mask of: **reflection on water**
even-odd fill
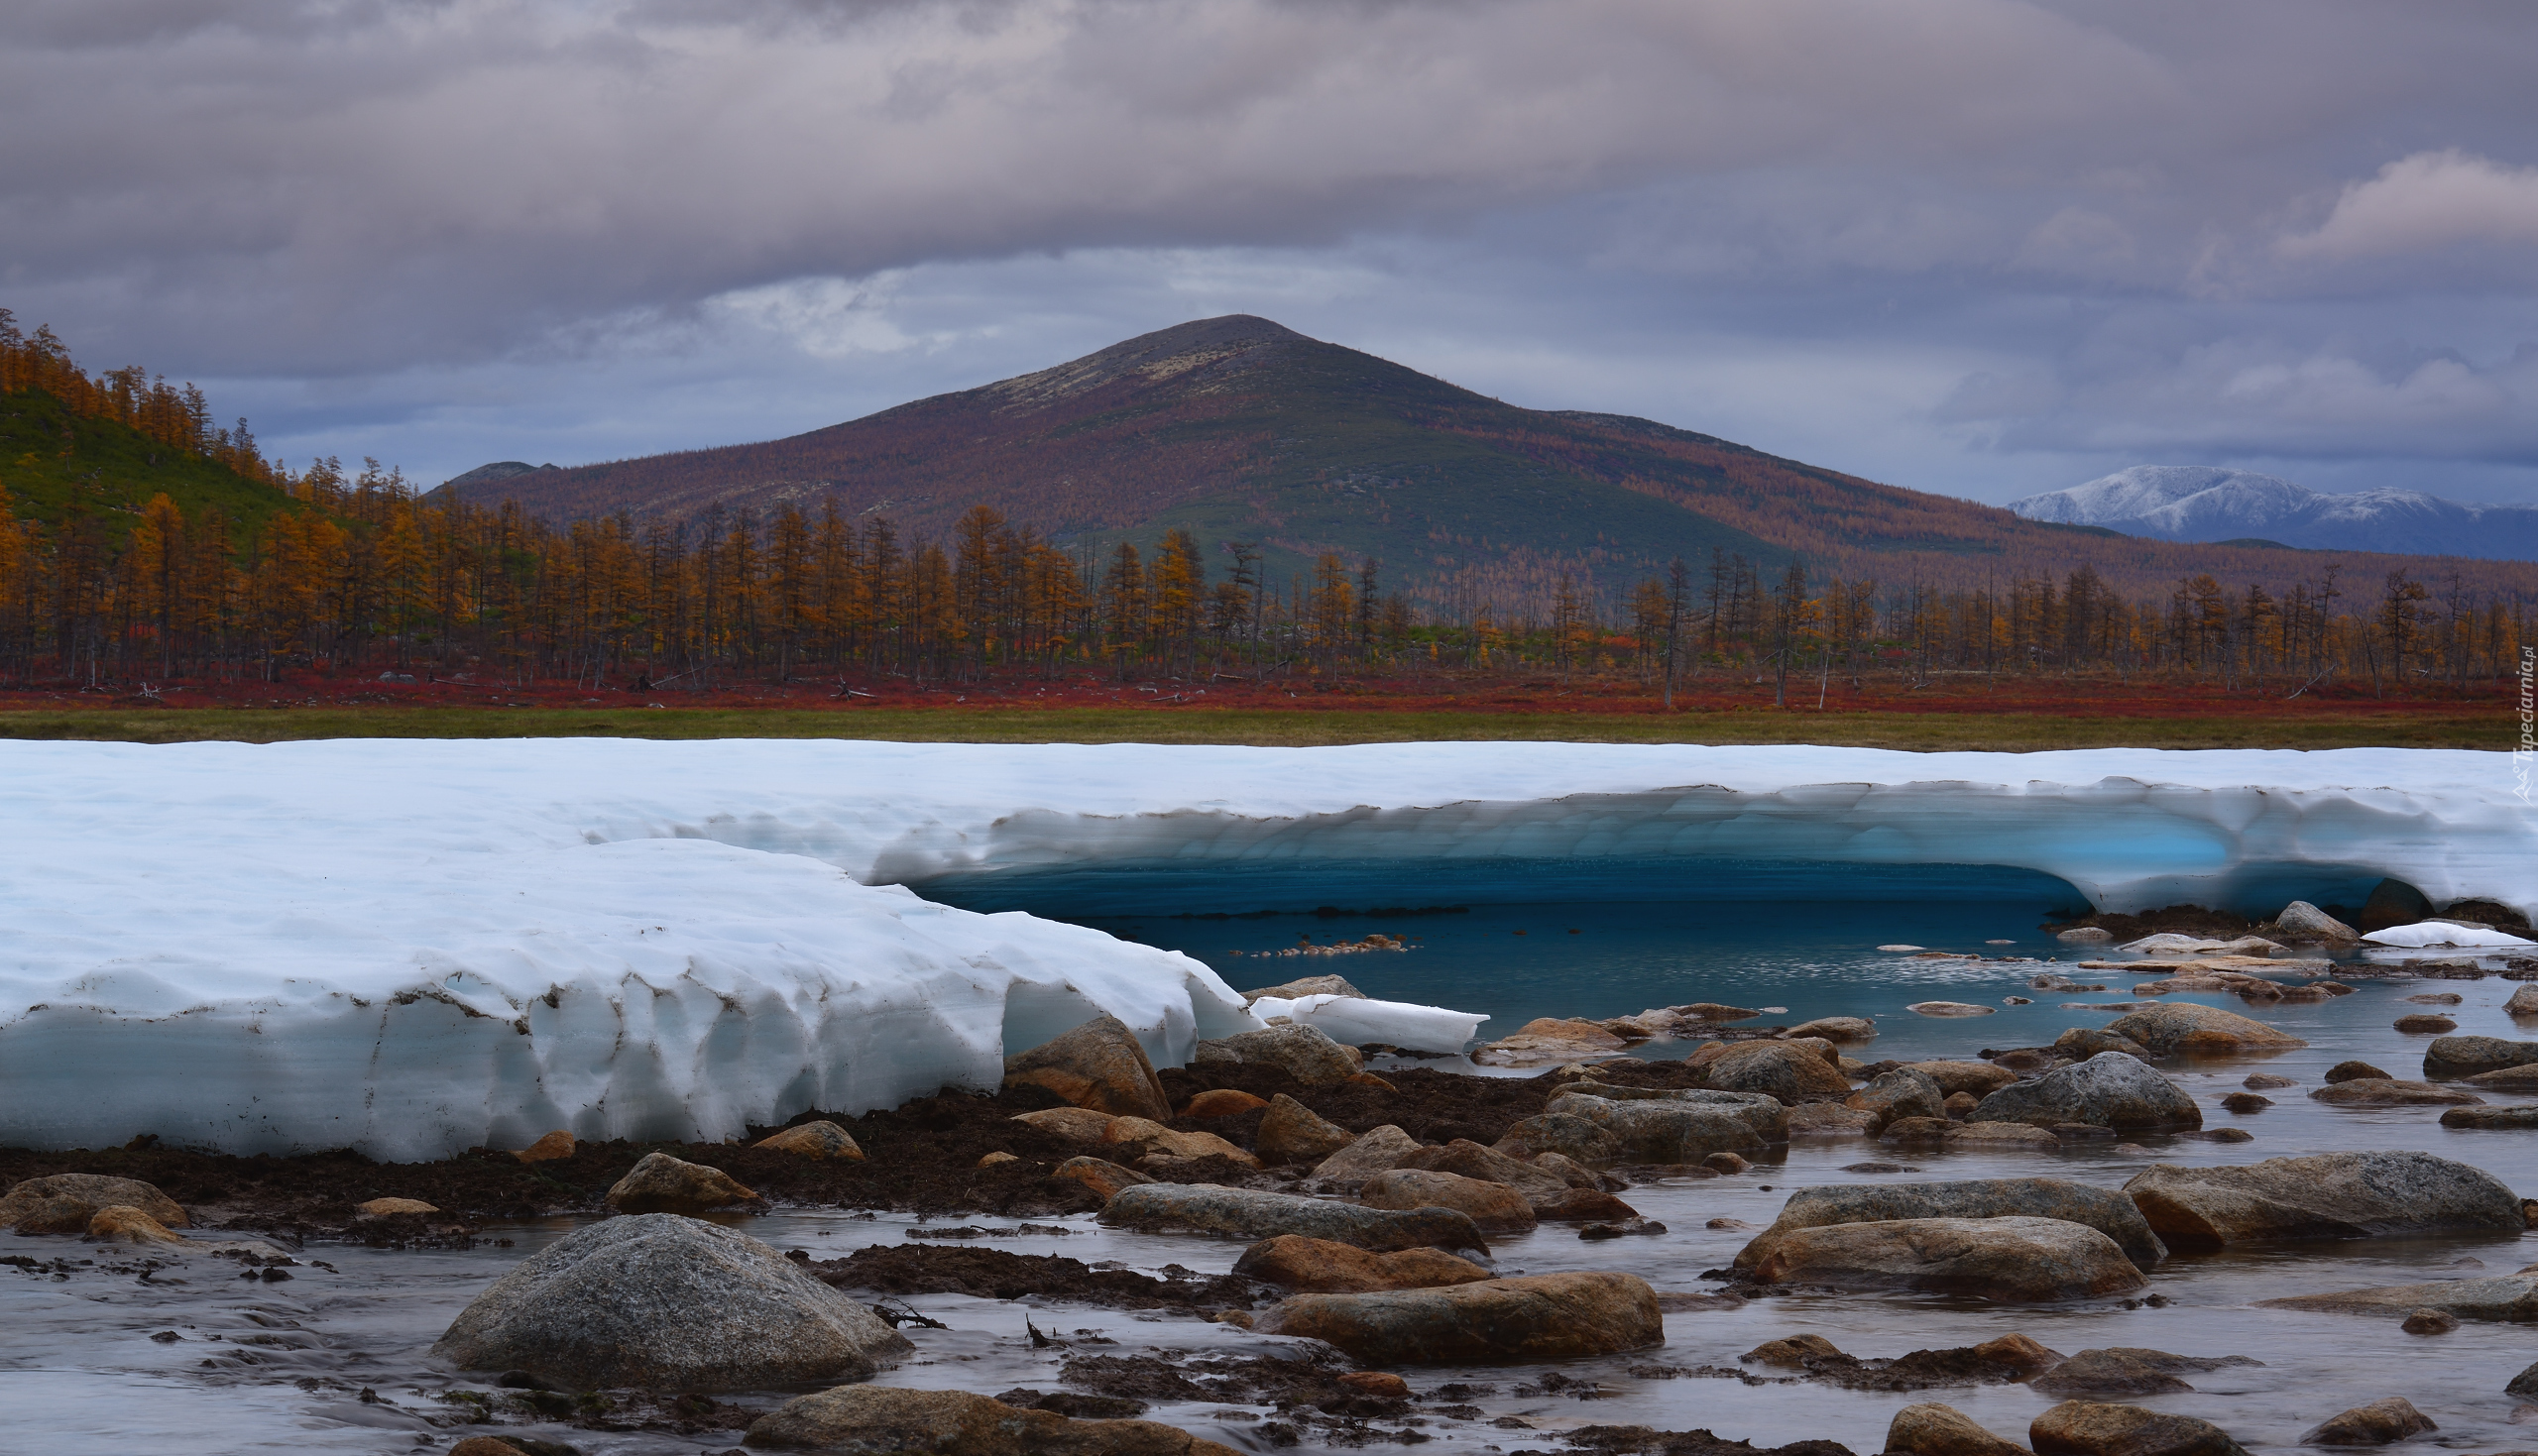
[[[2051,1400],[2017,1385],[1885,1394],[1659,1375],[1657,1367],[1726,1366],[1763,1339],[1812,1332],[1859,1356],[1888,1356],[2022,1332],[2060,1351],[2134,1344],[2193,1355],[2250,1354],[2265,1364],[2188,1376],[2196,1391],[2138,1402],[2216,1420],[2252,1449],[2292,1450],[2299,1433],[2335,1409],[2403,1394],[2441,1424],[2433,1446],[2487,1451],[2536,1445],[2502,1385],[2538,1355],[2527,1327],[2471,1324],[2443,1337],[2407,1337],[2389,1320],[2252,1308],[2253,1300],[2376,1284],[2511,1273],[2538,1256],[2522,1238],[2339,1242],[2170,1261],[2150,1278],[2165,1306],[2023,1309],[1913,1295],[1798,1295],[1758,1300],[1734,1311],[1670,1315],[1662,1350],[1562,1367],[1601,1399],[1518,1393],[1535,1370],[1410,1371],[1419,1392],[1455,1380],[1495,1384],[1479,1421],[1429,1417],[1430,1449],[1459,1452],[1551,1445],[1556,1431],[1589,1423],[1701,1428],[1763,1444],[1819,1436],[1875,1452],[1896,1409],[1919,1400],[1943,1400],[2014,1439]],[[1910,960],[1872,950],[1881,942],[2079,960],[2035,929],[2044,904],[1475,905],[1463,914],[1373,920],[1103,920],[1103,929],[1199,954],[1240,987],[1336,970],[1372,994],[1489,1012],[1504,1031],[1535,1015],[1612,1015],[1699,999],[1788,1008],[1787,1020],[1836,1013],[1874,1017],[1883,1035],[1862,1056],[1913,1058],[2047,1042],[2062,1028],[2105,1020],[2060,1003],[2117,1000],[2142,975],[2080,973],[2113,988],[2101,997],[2050,995],[2025,986],[2034,968]],[[0,1269],[0,1393],[13,1442],[31,1450],[416,1452],[465,1434],[422,1421],[453,1375],[428,1369],[422,1353],[468,1299],[502,1270],[570,1226],[556,1221],[507,1231],[517,1246],[448,1252],[311,1248],[338,1272],[302,1268],[288,1284],[240,1286],[230,1268],[58,1281]],[[1596,1244],[1555,1225],[1497,1243],[1504,1272],[1621,1268],[1667,1290],[1696,1290],[1750,1234],[1705,1226],[1714,1217],[1767,1225],[1791,1188],[1894,1176],[1843,1171],[1875,1158],[1946,1178],[2049,1174],[2115,1186],[2152,1159],[2203,1165],[2352,1149],[2420,1149],[2483,1167],[2524,1193],[2538,1193],[2538,1142],[2528,1134],[2448,1132],[2432,1108],[2338,1111],[2305,1098],[2332,1063],[2357,1056],[2401,1076],[2416,1074],[2424,1042],[2389,1026],[2423,982],[2359,981],[2356,995],[2270,1010],[2200,996],[2308,1038],[2310,1048],[2262,1059],[2169,1068],[2216,1125],[2248,1128],[2250,1145],[2143,1137],[2136,1151],[2102,1142],[2042,1155],[1879,1151],[1857,1140],[1800,1145],[1740,1177],[1660,1179],[1624,1195],[1671,1233]],[[1021,1385],[1055,1390],[1062,1351],[1030,1346],[1025,1318],[1087,1349],[1251,1351],[1259,1337],[1184,1318],[933,1295],[912,1300],[953,1328],[907,1331],[920,1352],[884,1381],[993,1393]],[[1014,1251],[1222,1273],[1240,1251],[1232,1241],[1109,1232],[1078,1217],[1067,1235],[996,1240]],[[826,1258],[902,1235],[909,1218],[792,1210],[737,1222],[761,1239]],[[539,1428],[592,1454],[728,1451],[733,1435],[678,1436]],[[2462,1033],[2524,1036],[2500,1010],[2512,981],[2446,982]],[[1368,927],[1421,938],[1416,952],[1327,957],[1231,955],[1361,935]],[[1218,1403],[1158,1407],[1151,1413],[1246,1450],[1262,1448],[1248,1423]],[[2037,1002],[1970,1021],[1930,1021],[1901,1009],[1932,995],[1996,1005],[2016,993]],[[2257,1065],[2303,1084],[2270,1092],[2272,1108],[2237,1118],[2217,1106]],[[96,1255],[68,1240],[0,1240],[13,1253]],[[1537,1434],[1485,1423],[1503,1415],[1527,1420]]]

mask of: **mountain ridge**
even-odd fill
[[[2538,559],[2538,507],[2454,502],[2418,492],[2386,487],[2345,494],[2320,493],[2278,477],[2221,467],[2134,466],[2075,487],[2014,501],[2009,507],[2024,519],[2098,525],[2135,535],[2179,542],[2217,542],[2260,536],[2298,549],[2387,551],[2506,560]]]
[[[1158,329],[1043,370],[916,400],[785,438],[446,485],[434,495],[486,504],[508,498],[552,520],[627,513],[676,519],[831,505],[848,517],[884,515],[908,533],[946,541],[963,511],[984,504],[1086,555],[1187,529],[1212,553],[1235,541],[1258,547],[1271,582],[1311,571],[1321,553],[1381,561],[1386,581],[1436,605],[1543,600],[1563,576],[1610,600],[1678,556],[1704,568],[1714,554],[1742,556],[1766,577],[1798,560],[1815,573],[1952,587],[2066,573],[2085,563],[2122,591],[2164,589],[2183,573],[2279,581],[2283,552],[2266,548],[2168,545],[2074,523],[2025,521],[2006,508],[1885,485],[1654,420],[1590,410],[1530,410],[1252,315],[1234,314]]]

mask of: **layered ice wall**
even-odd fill
[[[716,1138],[813,1106],[852,1112],[945,1085],[989,1085],[999,1057],[1105,1009],[1130,1022],[1160,1063],[1181,1062],[1195,1039],[1252,1024],[1222,982],[1196,961],[1019,914],[972,915],[909,895],[1091,912],[1181,886],[1209,909],[1305,908],[1354,895],[1685,897],[1787,871],[1824,894],[1827,879],[1995,869],[2050,877],[2109,910],[2189,901],[2270,910],[2289,897],[2351,902],[2381,875],[2407,880],[2439,903],[2476,895],[2538,911],[2526,873],[2538,840],[2503,754],[2411,751],[1922,754],[1821,748],[1433,743],[1313,749],[563,739],[456,742],[370,740],[266,745],[0,743],[0,1143],[94,1146],[142,1132],[232,1149],[356,1146],[381,1157],[416,1157],[567,1126],[584,1135]]]

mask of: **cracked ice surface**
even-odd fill
[[[853,1112],[948,1085],[990,1085],[999,1057],[1105,1009],[1132,1025],[1160,1063],[1185,1061],[1193,1041],[1253,1024],[1220,979],[1195,960],[1021,914],[976,915],[905,892],[1086,912],[1097,899],[1195,885],[1211,909],[1327,902],[1330,885],[1523,896],[1527,885],[1627,882],[1650,899],[1696,892],[1731,866],[2000,865],[2058,877],[2107,909],[2338,899],[2390,874],[2442,901],[2478,894],[2536,910],[2524,873],[2538,840],[2503,754],[2399,750],[1925,754],[1812,747],[1431,743],[1306,749],[550,739],[171,745],[0,744],[0,1143],[99,1146],[147,1129],[178,1141],[244,1150],[352,1146],[391,1159],[520,1142],[556,1125],[590,1136],[720,1138],[810,1106]]]

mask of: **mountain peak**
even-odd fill
[[[1255,364],[1293,344],[1311,345],[1319,342],[1265,318],[1243,313],[1183,323],[1135,337],[1056,367],[985,386],[978,392],[995,400],[1001,408],[1035,408],[1116,383],[1159,385],[1188,374],[1234,361],[1229,373],[1240,372],[1245,357]]]

